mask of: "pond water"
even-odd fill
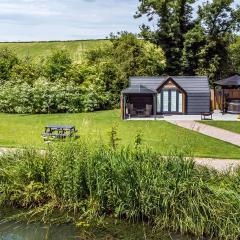
[[[72,225],[56,225],[52,226],[38,223],[32,224],[27,224],[14,222],[10,222],[6,223],[2,222],[0,225],[0,240],[74,240],[78,239],[85,240],[95,240],[93,239],[100,240],[111,240],[115,239],[130,240],[137,240],[144,239],[144,234],[138,235],[139,231],[137,231],[133,234],[127,230],[122,235],[119,231],[118,227],[116,227],[116,233],[112,233],[114,232],[113,228],[110,232],[102,231],[98,230],[93,233],[89,233],[82,231],[82,232],[78,229]],[[178,237],[177,235],[169,237],[161,237],[161,240],[186,240],[187,238]],[[146,239],[158,239],[160,238],[150,237]]]
[[[47,239],[52,240],[63,240],[67,239],[72,240],[80,239],[79,231],[72,225],[68,225],[54,226],[39,224],[27,224],[21,223],[12,222],[8,223],[1,223],[0,226],[0,240],[43,240]]]

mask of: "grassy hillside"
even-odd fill
[[[85,53],[88,49],[92,49],[97,48],[103,46],[108,43],[108,40],[78,40],[80,41],[52,42],[39,42],[17,43],[0,43],[0,48],[8,47],[9,48],[14,50],[19,56],[20,57],[30,56],[34,58],[40,58],[47,55],[51,52],[52,49],[57,48],[68,49],[70,52],[73,58],[77,61],[81,61],[84,51]]]

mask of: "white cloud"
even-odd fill
[[[14,15],[12,14],[20,15],[24,15],[27,17],[28,15],[43,16],[48,16],[58,14],[60,13],[56,11],[55,10],[50,8],[50,7],[45,0],[36,1],[34,0],[19,0],[17,1],[0,1],[0,15],[8,15],[6,14]]]
[[[99,38],[105,38],[111,32],[123,31],[124,30],[135,32],[139,32],[139,26],[145,19],[134,19],[133,16],[137,9],[139,2],[138,0],[0,0],[0,41],[15,41],[52,40],[61,40]]]
[[[142,20],[135,20],[133,16],[137,8],[138,0],[105,0],[35,0],[0,0],[0,41],[37,40],[75,39],[98,38],[104,38],[109,35],[110,32],[115,32],[125,30],[136,32]]]

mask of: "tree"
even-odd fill
[[[72,82],[79,85],[83,83],[85,79],[87,74],[91,74],[91,72],[89,70],[88,66],[82,65],[84,64],[72,63],[67,69],[65,73],[64,74],[64,79],[66,83],[71,82]]]
[[[119,97],[121,90],[128,86],[128,80],[130,76],[158,75],[162,74],[165,68],[166,62],[163,50],[157,46],[149,42],[137,38],[134,34],[123,32],[116,35],[111,34],[110,44],[102,48],[91,50],[86,54],[87,60],[87,65],[93,66],[96,71],[93,75],[85,80],[83,84],[86,89],[91,89],[91,92],[95,85],[95,94],[91,94],[88,96],[92,99],[90,105],[97,106],[95,103],[97,95],[98,101],[104,103],[105,108],[106,107],[119,105]],[[102,104],[97,107],[103,106]]]
[[[157,22],[157,30],[152,31],[150,27],[145,25],[141,27],[142,31],[141,35],[146,39],[154,43],[163,48],[166,55],[167,63],[167,67],[166,72],[171,75],[175,74],[179,74],[181,70],[181,65],[182,51],[184,47],[184,36],[193,26],[192,14],[193,10],[192,5],[196,0],[140,0],[140,6],[138,7],[138,11],[135,17],[140,17],[146,14],[150,22],[154,20]]]
[[[137,38],[134,34],[124,32],[112,37],[112,52],[111,50],[112,61],[115,61],[118,66],[120,70],[120,75],[121,73],[120,79],[123,79],[123,85],[121,89],[127,86],[129,77],[139,75],[139,76],[150,75],[161,75],[164,70],[166,65],[166,61],[165,56],[163,50],[150,42],[141,40]]]
[[[116,35],[111,35],[111,44],[103,48],[95,50],[91,50],[87,55],[88,64],[93,64],[97,65],[98,72],[100,77],[98,78],[103,79],[104,75],[105,82],[109,84],[109,87],[119,94],[120,91],[128,85],[128,77],[137,75],[141,76],[148,75],[158,75],[162,74],[165,68],[166,64],[165,56],[163,50],[155,45],[149,42],[138,39],[134,34],[124,32]]]
[[[44,66],[44,74],[46,78],[53,82],[62,79],[66,78],[65,77],[66,72],[71,68],[72,62],[72,60],[70,54],[67,50],[59,49],[55,49],[51,54],[51,55],[46,58]]]
[[[207,41],[204,29],[199,23],[195,27],[187,32],[184,37],[184,46],[182,54],[181,66],[183,75],[196,75],[198,70],[200,67],[200,57],[202,49],[206,45]]]
[[[240,30],[240,8],[238,7],[235,9],[232,5],[235,0],[214,0],[211,2],[208,1],[200,7],[198,12],[199,18],[201,25],[204,29],[206,37],[206,44],[201,48],[200,59],[200,65],[197,71],[199,73],[207,74],[210,78],[211,81],[213,81],[226,76],[229,72],[229,63],[228,65],[230,59],[228,49],[230,45],[234,40],[233,33]]]
[[[40,64],[35,63],[31,58],[26,58],[18,61],[18,64],[15,64],[11,70],[11,74],[10,78],[15,82],[17,81],[21,82],[25,82],[31,85],[39,78],[41,77]]]
[[[236,41],[234,43],[230,45],[228,50],[230,59],[230,63],[229,67],[231,72],[231,74],[239,74],[240,76],[240,37],[236,37]]]
[[[9,80],[10,80],[11,76],[11,72],[13,68],[17,63],[18,65],[19,60],[17,56],[14,52],[7,48],[4,48],[0,50],[0,82],[5,82]]]

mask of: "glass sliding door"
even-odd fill
[[[171,103],[171,110],[169,111],[173,112],[177,112],[177,91],[173,90],[169,91],[171,92],[171,101],[170,99]]]
[[[183,113],[183,95],[180,91],[178,94],[179,95],[178,98],[178,111],[179,113]]]
[[[183,93],[175,89],[164,89],[158,94],[157,101],[157,112],[160,113],[183,113]]]
[[[164,90],[162,93],[163,97],[163,101],[162,99],[163,103],[163,112],[169,112],[169,91],[168,90]]]
[[[159,114],[162,110],[160,109],[162,109],[161,104],[162,106],[161,102],[162,104],[162,96],[161,95],[163,94],[159,93],[157,95],[157,111]]]

